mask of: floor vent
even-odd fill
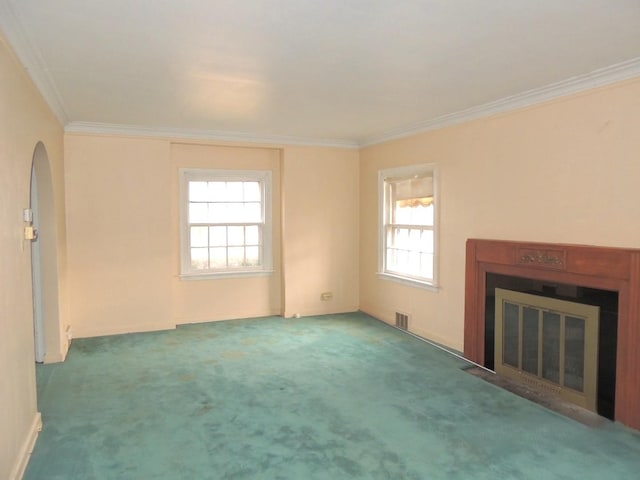
[[[401,313],[396,311],[395,316],[395,326],[399,328],[404,330],[408,330],[408,322],[409,316],[406,314]]]

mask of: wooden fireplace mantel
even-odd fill
[[[582,286],[618,292],[618,325],[615,420],[640,430],[640,249],[627,249],[604,247],[520,242],[477,239],[468,239],[466,249],[465,320],[464,331],[464,357],[479,364],[484,364],[486,273],[493,273]]]

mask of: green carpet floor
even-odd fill
[[[360,313],[295,319],[267,318],[183,326],[174,331],[135,334],[75,340],[65,364],[37,366],[39,405],[45,423],[24,478],[28,480],[115,479],[119,480],[282,479],[596,479],[619,480],[640,478],[640,434],[613,423],[597,428],[585,426],[507,392],[464,372],[465,361]]]

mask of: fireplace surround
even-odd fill
[[[465,357],[481,365],[486,365],[485,346],[485,316],[487,285],[487,274],[496,274],[618,292],[618,315],[616,361],[615,410],[614,420],[640,430],[640,311],[640,249],[628,249],[604,247],[474,239],[468,239],[466,249],[466,265],[464,351]]]

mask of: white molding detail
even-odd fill
[[[363,139],[358,143],[361,148],[401,138],[498,114],[531,106],[562,97],[567,96],[610,84],[627,80],[640,76],[640,56],[630,60],[599,69],[558,82],[490,102],[454,113],[444,115],[402,128],[391,130],[382,134]]]
[[[61,352],[50,353],[46,354],[44,359],[43,364],[47,364],[60,363],[65,361],[68,353],[68,343],[66,347],[61,346]]]
[[[74,334],[74,338],[86,338],[102,336],[107,336],[134,333],[154,332],[159,331],[170,331],[176,329],[176,324],[174,323],[156,325],[148,323],[143,323],[139,324],[133,324],[125,327],[121,326],[114,328],[92,327],[82,330],[80,330]]]
[[[630,79],[640,77],[640,57],[558,82],[474,107],[438,117],[409,126],[392,130],[357,141],[346,139],[316,139],[291,136],[269,135],[258,135],[245,132],[236,132],[124,125],[92,122],[71,122],[66,125],[65,131],[69,133],[78,133],[135,136],[248,143],[275,145],[291,145],[347,148],[356,149],[373,145],[490,116],[536,105],[544,102]]]
[[[69,123],[65,126],[65,133],[81,133],[103,135],[115,135],[151,137],[177,139],[202,140],[241,143],[276,145],[292,145],[357,149],[360,145],[355,141],[344,139],[317,139],[277,135],[260,135],[244,132],[238,132],[205,130],[139,126],[78,121]]]
[[[15,464],[8,479],[11,480],[21,480],[26,470],[27,465],[39,434],[42,429],[42,418],[40,412],[36,412],[34,418],[21,448]]]
[[[64,103],[41,53],[32,41],[19,16],[13,8],[10,1],[0,1],[0,27],[17,58],[21,62],[29,76],[42,96],[62,125],[68,123],[69,117],[64,106]]]

